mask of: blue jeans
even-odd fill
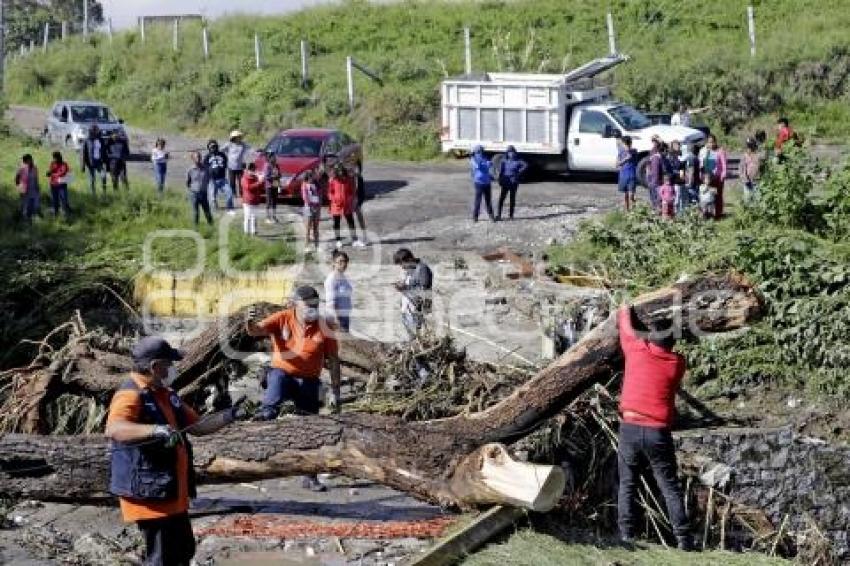
[[[21,211],[24,219],[31,222],[33,216],[40,214],[40,196],[37,194],[32,195],[26,194],[28,195],[21,195]]]
[[[55,216],[59,216],[60,206],[66,215],[70,215],[70,210],[67,184],[58,184],[60,185],[51,186],[51,197],[53,210]]]
[[[193,210],[193,220],[196,227],[199,223],[200,217],[200,212],[202,209],[209,224],[213,225],[213,220],[206,192],[202,191],[194,192],[189,191],[189,200]]]
[[[293,401],[299,411],[310,414],[318,414],[320,406],[319,394],[321,383],[318,378],[309,379],[292,376],[277,368],[272,368],[267,371],[266,382],[266,387],[262,403],[262,413],[267,416],[272,417],[276,416],[283,401],[288,400]]]
[[[483,184],[475,183],[475,193],[472,211],[472,218],[477,222],[479,214],[482,198],[483,198],[487,213],[491,220],[494,220],[494,215],[492,206],[491,189],[491,184],[489,183]]]
[[[167,162],[163,161],[164,162],[154,162],[154,174],[158,192],[162,193],[164,190],[166,176],[167,170]]]
[[[218,204],[217,197],[219,192],[223,192],[225,196],[227,210],[234,210],[234,198],[233,191],[226,178],[220,179],[211,179],[209,185],[209,200],[213,203],[214,208],[218,209]]]

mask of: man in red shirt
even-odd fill
[[[618,521],[621,540],[631,543],[635,535],[635,503],[638,478],[644,461],[648,461],[665,501],[670,521],[680,549],[691,550],[693,546],[677,473],[677,465],[671,429],[675,416],[675,396],[685,372],[685,359],[673,351],[675,340],[673,329],[659,324],[638,335],[637,327],[644,330],[630,307],[622,307],[618,314],[618,322],[620,341],[625,360],[624,376],[619,408],[621,416],[618,465],[619,472]]]

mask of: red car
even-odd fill
[[[310,170],[319,172],[324,171],[340,162],[359,177],[362,172],[363,155],[361,145],[346,134],[334,129],[309,128],[311,129],[293,129],[282,131],[272,138],[265,149],[269,154],[274,155],[281,175],[279,195],[280,200],[300,199],[303,174]],[[259,156],[257,160],[258,169],[265,165],[265,157]]]

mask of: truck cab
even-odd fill
[[[650,150],[652,138],[657,137],[667,143],[677,140],[681,142],[685,156],[691,147],[704,143],[705,135],[696,129],[664,125],[653,125],[648,118],[632,107],[615,100],[608,87],[594,85],[594,77],[628,60],[625,56],[616,54],[596,59],[566,74],[489,73],[471,76],[467,75],[442,81],[442,120],[441,143],[444,152],[466,152],[480,144],[489,155],[503,154],[508,145],[513,145],[524,159],[540,169],[559,172],[587,172],[612,173],[617,170],[618,139],[629,135],[641,159],[645,159]],[[638,167],[642,179],[645,162]]]

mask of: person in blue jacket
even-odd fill
[[[488,160],[484,154],[483,147],[479,145],[474,148],[470,161],[471,169],[475,191],[474,201],[472,211],[472,218],[474,222],[478,221],[481,202],[483,197],[486,209],[491,221],[495,221],[492,205],[491,192],[491,185],[492,179],[491,174],[492,162]]]
[[[498,180],[501,188],[496,219],[497,221],[502,219],[502,211],[505,200],[509,195],[509,217],[512,221],[514,217],[516,195],[521,177],[528,167],[527,163],[519,157],[514,146],[511,145],[507,147],[505,156],[499,165]]]

